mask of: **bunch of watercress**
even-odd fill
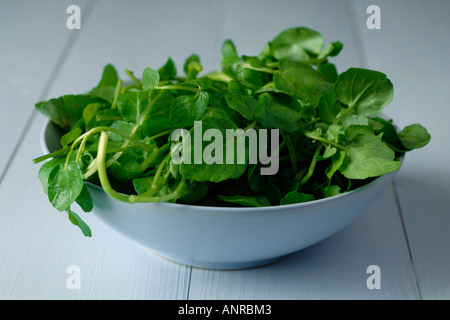
[[[35,159],[35,163],[47,160],[39,171],[39,178],[51,204],[58,210],[67,212],[71,222],[79,227],[85,236],[91,236],[91,230],[71,208],[75,201],[84,212],[93,210],[93,202],[85,182],[100,185],[109,196],[124,202],[174,202],[188,204],[216,206],[271,206],[291,204],[337,195],[361,186],[379,176],[399,169],[401,155],[408,151],[425,146],[431,137],[421,124],[413,124],[399,131],[391,121],[380,117],[380,113],[393,99],[393,87],[391,81],[381,72],[358,68],[351,68],[339,74],[334,64],[328,60],[337,55],[344,46],[339,41],[325,45],[322,35],[311,29],[302,27],[285,30],[267,44],[257,56],[239,55],[232,41],[227,39],[222,46],[220,58],[221,70],[203,75],[200,57],[194,53],[185,60],[182,78],[171,58],[159,69],[146,68],[139,78],[132,71],[124,70],[131,80],[124,84],[113,65],[107,65],[97,86],[85,94],[71,94],[37,103],[35,107],[61,129],[61,149]],[[225,134],[226,129],[276,129],[280,131],[281,142],[276,150],[279,162],[279,171],[272,175],[262,175],[260,169],[264,163],[249,163],[247,152],[242,163],[174,163],[171,150],[178,144],[170,138],[173,131],[180,128],[192,131],[196,122],[201,121],[203,131],[214,128]],[[204,143],[202,152],[209,146]]]

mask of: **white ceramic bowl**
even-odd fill
[[[94,214],[115,230],[138,243],[147,247],[159,255],[176,262],[197,267],[217,269],[238,269],[255,267],[269,263],[314,244],[336,233],[348,225],[371,205],[385,190],[399,170],[376,179],[368,184],[353,191],[328,198],[304,203],[271,207],[251,208],[208,207],[168,203],[145,203],[127,204],[111,198],[98,186],[87,183],[94,202]],[[56,150],[59,146],[59,137],[54,125],[49,121],[42,130],[41,142],[44,153]]]

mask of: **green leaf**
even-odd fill
[[[333,124],[329,126],[326,132],[326,137],[327,139],[337,143],[339,143],[341,142],[344,135],[345,135],[345,131],[343,125]]]
[[[238,56],[236,48],[234,44],[230,39],[224,41],[221,48],[220,59],[221,66],[224,67],[231,64],[242,61],[241,60],[239,56]]]
[[[190,163],[183,161],[179,166],[179,171],[186,180],[203,181],[220,182],[229,179],[238,179],[245,171],[247,166],[246,159],[242,159],[244,163],[239,163],[236,149],[238,139],[244,138],[238,138],[233,135],[227,135],[226,130],[229,129],[236,130],[237,126],[232,119],[222,112],[213,110],[209,110],[201,120],[189,131],[191,138],[190,152],[191,156]],[[213,129],[219,134],[215,137],[211,137],[211,141],[203,141],[204,134],[208,129]],[[233,159],[227,163],[227,148],[234,148]],[[196,155],[202,157],[196,160]],[[197,140],[196,135],[202,137]]]
[[[290,69],[294,69],[301,68],[299,69],[306,68],[311,68],[313,67],[309,64],[304,63],[306,62],[302,62],[285,59],[282,59],[278,61],[278,66],[280,71],[285,71]]]
[[[311,201],[315,200],[315,197],[313,195],[304,193],[300,193],[296,191],[291,191],[282,198],[280,204],[282,205],[286,205],[300,203]]]
[[[268,42],[264,47],[262,51],[259,53],[258,58],[263,61],[272,61],[275,59],[272,55],[271,44],[271,42]]]
[[[348,114],[348,115],[344,117],[341,121],[341,123],[344,127],[348,127],[353,125],[358,126],[368,126],[369,124],[369,119],[365,116],[358,114]]]
[[[256,164],[249,164],[247,172],[247,180],[248,186],[250,190],[258,192],[262,189],[264,184],[263,182],[264,180],[262,175],[260,175],[260,165]]]
[[[104,87],[115,87],[119,78],[118,73],[114,66],[111,64],[107,64],[104,68],[101,79],[97,86],[97,88]]]
[[[249,95],[246,89],[239,84],[236,80],[233,80],[228,83],[228,90],[225,94],[225,99],[229,107],[238,112],[245,118],[249,120],[252,120],[256,111],[258,107],[258,103],[256,99]]]
[[[186,182],[180,194],[179,199],[187,203],[194,203],[202,199],[207,195],[208,191],[208,187],[207,183],[200,182],[194,181],[189,181],[187,182]]]
[[[118,100],[118,107],[122,116],[125,121],[136,123],[142,118],[148,114],[149,110],[149,99],[150,93],[154,90],[147,90],[145,91],[131,92],[119,95]]]
[[[119,95],[118,102],[118,107],[122,116],[126,121],[134,123],[136,127],[140,129],[145,135],[149,136],[171,128],[169,120],[170,106],[172,102],[173,98],[172,94],[167,90],[151,89],[153,90],[138,91]]]
[[[430,134],[427,132],[426,128],[419,124],[413,124],[404,128],[398,135],[402,143],[406,148],[410,150],[414,149],[421,148],[428,144],[431,138]]]
[[[341,194],[341,189],[339,186],[335,185],[331,185],[324,188],[323,188],[322,192],[322,196],[325,198],[330,197]]]
[[[316,58],[321,59],[328,57],[333,57],[339,54],[343,47],[343,46],[342,42],[337,41],[335,42],[329,43],[318,56],[318,57]]]
[[[104,104],[100,103],[93,103],[88,105],[87,105],[83,111],[83,119],[86,125],[87,124],[96,116],[96,115],[98,111],[105,108],[106,107]]]
[[[53,158],[42,165],[38,173],[38,177],[43,187],[45,194],[48,194],[48,182],[49,176],[52,170],[57,166],[64,163],[65,160],[62,158]]]
[[[393,97],[393,85],[386,75],[380,72],[366,69],[355,68],[351,68],[340,74],[335,85],[335,90],[338,100],[349,107],[349,109],[356,113],[367,117],[376,115],[382,111],[384,107],[392,101]]]
[[[264,73],[247,68],[246,68],[240,63],[235,63],[226,66],[223,70],[223,72],[232,78],[236,80],[244,86],[252,90],[257,90],[261,88],[264,84]]]
[[[370,124],[373,129],[374,127],[374,131],[381,136],[383,141],[392,149],[397,152],[402,153],[409,151],[410,149],[406,148],[401,140],[397,131],[397,128],[393,125],[392,120],[386,120],[378,117],[370,118]],[[381,127],[377,126],[380,125]]]
[[[271,41],[270,50],[272,55],[277,59],[287,59],[297,61],[301,61],[308,60],[312,57],[319,55],[324,45],[324,38],[316,31],[303,27],[295,28],[288,29],[282,32]]]
[[[257,57],[253,56],[247,56],[243,55],[242,58],[243,62],[248,64],[249,65],[254,68],[262,68],[266,67],[265,63]]]
[[[306,104],[316,106],[320,97],[327,93],[333,92],[333,84],[327,81],[320,73],[309,67],[305,66],[276,72],[274,76],[274,84],[276,88],[286,92]]]
[[[85,184],[84,184],[82,189],[79,195],[76,199],[77,204],[79,205],[84,212],[88,212],[92,211],[93,207],[93,200]]]
[[[273,205],[279,205],[281,200],[281,194],[280,190],[276,184],[273,183],[262,186],[261,193],[268,199],[272,206]]]
[[[119,77],[117,72],[113,65],[109,64],[104,67],[101,79],[97,86],[90,91],[89,95],[101,98],[111,103],[114,98],[115,90]]]
[[[99,108],[92,117],[88,123],[86,123],[86,131],[87,131],[94,128],[94,127],[103,126],[111,126],[116,120],[114,119],[120,118],[120,115],[118,109],[114,109],[106,108],[108,109]],[[104,119],[99,120],[98,117],[103,117]]]
[[[236,195],[230,196],[218,195],[217,197],[224,201],[237,204],[244,206],[254,207],[258,207],[271,206],[271,204],[268,199],[264,196],[246,196]]]
[[[380,137],[376,136],[371,130],[366,127],[355,127],[353,126],[346,129],[346,134],[345,138],[348,142],[344,144],[346,151],[346,156],[343,164],[339,169],[344,176],[349,179],[364,179],[372,177],[376,177],[396,170],[400,168],[400,161],[394,161],[395,156],[395,152],[391,149],[382,141]]]
[[[68,213],[68,217],[69,219],[74,225],[79,227],[82,232],[84,236],[89,237],[93,236],[92,235],[91,229],[89,227],[80,217],[79,215],[74,212],[73,212],[70,208],[65,211]]]
[[[81,128],[77,127],[76,127],[61,137],[61,145],[64,147],[68,146],[70,144],[74,141],[81,135],[83,131]]]
[[[205,112],[206,108],[208,104],[209,96],[207,92],[200,92],[193,96],[184,95],[176,98],[172,101],[170,108],[169,120],[173,127],[178,128],[182,128],[189,127],[193,126],[194,122],[201,119]]]
[[[127,134],[127,135],[132,131],[133,127],[133,123],[128,122],[121,120],[116,120],[109,126],[111,127],[119,130],[125,134]],[[126,140],[123,136],[119,134],[114,132],[109,132],[109,137],[110,141],[124,141]]]
[[[337,152],[337,148],[330,145],[327,145],[324,151],[322,156],[318,157],[318,160],[324,160],[329,158],[333,156]]]
[[[319,116],[321,120],[327,124],[333,124],[338,113],[341,111],[341,107],[334,93],[327,93],[320,98],[318,104]]]
[[[163,66],[158,69],[158,73],[160,77],[160,80],[171,80],[175,78],[177,74],[177,70],[174,61],[169,57]]]
[[[82,117],[86,127],[86,130],[89,130],[96,126],[98,126],[100,122],[96,120],[96,116],[100,114],[113,115],[118,115],[117,110],[115,109],[109,109],[107,105],[103,103],[92,103],[88,105],[87,105],[83,111],[83,115]],[[102,123],[108,125],[113,122],[108,122],[106,123]]]
[[[258,96],[258,101],[259,105],[255,113],[255,119],[265,128],[280,129],[289,132],[295,132],[299,127],[298,123],[302,116],[298,109],[292,104],[284,103],[279,97],[269,93],[263,93]]]
[[[213,82],[210,78],[206,77],[201,77],[203,78],[193,79],[192,80],[179,84],[182,86],[189,86],[196,87],[201,90],[206,90],[212,87],[213,83]]]
[[[315,106],[308,104],[304,104],[306,105],[302,105],[301,109],[301,113],[302,119],[306,121],[307,122],[309,122],[316,118],[317,114],[317,109]]]
[[[272,82],[270,82],[262,87],[256,91],[255,90],[254,95],[257,95],[261,93],[268,92],[276,93],[287,94],[285,91],[279,89],[274,87],[274,83]]]
[[[37,103],[35,107],[36,109],[62,128],[63,130],[68,131],[83,117],[83,111],[89,104],[104,101],[98,98],[84,95],[64,95],[64,96],[46,101]]]
[[[69,161],[67,165],[61,164],[56,165],[50,173],[48,180],[48,194],[49,200],[56,209],[60,211],[68,209],[73,202],[77,199],[81,192],[83,187],[83,178],[82,173],[77,162],[73,161]]]
[[[117,160],[111,164],[110,169],[112,176],[119,181],[125,182],[130,181],[138,177],[143,174],[143,172],[140,167],[141,162],[145,159],[139,154],[135,151],[130,151],[125,153]]]
[[[330,181],[333,176],[340,168],[343,164],[346,156],[346,152],[338,150],[337,151],[331,158],[332,162],[330,166],[325,169],[325,173],[328,179],[329,179]]]
[[[135,190],[138,195],[143,194],[149,191],[152,187],[153,185],[154,177],[153,175],[151,176],[140,177],[133,179],[132,183]],[[157,183],[156,184],[156,189],[159,191],[154,195],[157,196],[161,196],[170,193],[169,186],[163,179],[159,179]],[[187,185],[190,182],[186,182]]]
[[[326,63],[319,64],[317,67],[317,71],[323,75],[324,75],[327,80],[332,83],[335,83],[337,80],[338,76],[338,72],[335,65],[331,63],[326,62]]]
[[[155,70],[149,67],[148,67],[144,69],[143,74],[142,82],[144,90],[151,89],[158,86],[159,85],[160,77],[158,71]]]
[[[197,77],[198,73],[202,71],[202,67],[199,56],[195,54],[191,54],[185,61],[183,69],[186,74],[186,80],[188,81]]]
[[[331,125],[330,125],[325,133],[325,138],[333,142],[340,143],[345,133],[344,128],[342,125],[333,124]],[[324,152],[320,159],[327,159],[335,155],[338,150],[337,148],[329,144],[327,144]],[[331,175],[334,174],[335,169],[331,174]],[[332,169],[331,167],[330,170]]]
[[[135,190],[138,195],[142,194],[149,190],[151,188],[154,177],[152,176],[148,176],[150,177],[141,177],[133,179],[132,183]]]

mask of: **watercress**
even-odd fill
[[[351,68],[339,74],[336,67],[330,60],[344,48],[337,40],[326,45],[321,33],[301,26],[283,31],[253,56],[240,55],[231,39],[223,42],[219,59],[221,69],[203,75],[200,57],[195,54],[189,55],[183,66],[184,74],[180,76],[173,60],[169,57],[164,65],[156,69],[146,67],[138,78],[131,70],[124,70],[130,81],[123,81],[114,66],[106,65],[97,85],[85,94],[70,94],[38,103],[34,106],[61,129],[61,148],[32,161],[37,163],[47,160],[40,168],[38,176],[51,204],[59,211],[67,213],[70,221],[79,228],[85,236],[92,236],[91,230],[72,209],[75,202],[85,213],[94,209],[88,186],[96,183],[111,197],[129,203],[162,201],[211,206],[272,206],[293,204],[338,195],[361,186],[382,175],[399,169],[401,154],[424,146],[431,140],[428,131],[418,123],[398,130],[391,120],[381,117],[380,112],[393,100],[393,85],[386,75],[377,71],[359,68]],[[180,163],[175,161],[172,151],[178,146],[171,138],[173,131],[182,128],[192,133],[200,121],[203,129],[214,129],[224,133],[229,129],[278,129],[282,140],[276,152],[280,168],[274,175],[262,175],[260,170],[266,163],[250,163],[248,152],[233,164],[211,161],[219,155],[205,152],[212,146],[205,143],[198,151],[197,146],[187,146],[192,156],[210,154],[200,162]],[[211,141],[226,147],[234,138],[223,141]]]

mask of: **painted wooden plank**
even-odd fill
[[[76,227],[69,222],[65,213],[61,213],[52,208],[37,178],[38,167],[30,161],[36,154],[40,154],[39,134],[46,120],[39,114],[33,123],[8,172],[0,189],[0,262],[0,299],[185,299],[187,295],[190,268],[167,261],[156,256],[147,249],[123,237],[96,219],[95,215],[78,212],[92,229],[93,234],[92,238],[85,238]],[[70,284],[71,276],[75,274],[71,266],[78,268],[81,287],[72,289]]]
[[[212,71],[219,65],[218,55],[213,55],[216,39],[217,29],[220,25],[220,7],[217,3],[203,0],[194,2],[166,1],[156,4],[143,1],[126,2],[122,1],[98,1],[88,23],[82,26],[83,33],[79,37],[76,44],[66,58],[65,64],[50,91],[48,98],[70,93],[84,92],[95,86],[105,65],[111,62],[126,80],[125,69],[133,70],[138,77],[145,67],[150,66],[156,69],[163,65],[169,56],[174,60],[180,73],[183,73],[183,63],[188,56],[194,53],[199,55],[205,71]],[[88,291],[79,295],[83,297],[103,294],[107,295],[146,298],[182,298],[187,296],[189,268],[169,262],[146,251],[141,251],[140,261],[145,265],[150,261],[154,266],[152,270],[138,269],[126,270],[123,277],[124,283],[108,290],[107,282],[95,288],[91,286]],[[118,253],[117,260],[112,264],[123,270],[127,265],[132,266],[136,259],[126,254],[133,245],[117,234],[98,234],[104,246],[111,245],[110,252],[116,252],[118,247],[129,246]],[[142,292],[135,292],[139,287],[135,280],[140,277],[146,284],[148,293]],[[92,269],[109,262],[98,260],[93,264],[88,264]],[[89,258],[83,252],[77,251],[82,262]],[[110,273],[111,278],[117,276],[117,272],[113,269]],[[139,249],[134,245],[132,252]],[[131,283],[126,286],[128,279]]]
[[[193,269],[189,280],[190,268],[174,264],[149,254],[146,250],[117,235],[91,216],[85,218],[94,231],[94,239],[81,238],[78,230],[67,222],[67,218],[51,208],[36,179],[37,167],[27,160],[39,153],[38,134],[44,119],[38,115],[4,179],[0,193],[1,212],[9,212],[0,216],[0,261],[9,261],[0,265],[1,297],[30,298],[151,298],[231,298],[295,299],[302,298],[418,298],[418,292],[404,239],[392,189],[349,228],[330,239],[265,268],[233,272]],[[287,1],[275,4],[252,1],[221,3],[202,1],[185,3],[176,1],[161,2],[158,6],[146,7],[144,2],[133,2],[134,6],[118,1],[99,1],[78,39],[46,98],[74,91],[82,92],[95,85],[104,63],[112,62],[118,66],[119,71],[128,68],[137,72],[147,66],[162,65],[169,54],[173,56],[179,67],[186,55],[195,52],[201,55],[206,70],[217,68],[217,45],[226,37],[234,38],[242,53],[258,51],[268,38],[263,31],[273,36],[279,31],[271,26],[282,28],[300,24],[314,27],[323,33],[328,41],[341,40],[347,45],[337,63],[344,68],[362,63],[354,42],[344,2],[326,1]],[[380,265],[382,274],[382,290],[369,290],[366,286],[366,267],[372,264]],[[66,271],[69,265],[78,265],[81,271],[82,289],[69,290],[66,285],[68,275]],[[161,19],[174,11],[173,22],[163,30]],[[118,19],[124,12],[131,18],[122,20]],[[251,35],[260,42],[253,45]],[[276,18],[271,18],[267,12],[275,14]],[[226,17],[221,14],[222,10],[227,12]]]
[[[147,66],[157,69],[163,65],[169,57],[173,59],[180,75],[184,74],[183,67],[186,58],[193,54],[199,54],[205,72],[216,70],[219,65],[219,56],[216,50],[216,39],[221,20],[221,6],[213,1],[203,0],[189,1],[162,1],[157,3],[139,0],[130,2],[122,1],[100,1],[96,5],[93,15],[87,25],[82,27],[84,32],[77,41],[77,45],[68,56],[67,64],[52,89],[52,96],[76,92],[85,92],[95,86],[99,80],[104,66],[109,63],[113,64],[125,82],[130,78],[126,75],[125,68],[133,71],[137,77],[141,77],[143,71]]]
[[[11,184],[11,188],[0,188],[1,211],[10,213],[1,215],[3,231],[0,250],[1,260],[9,262],[2,265],[0,272],[2,285],[1,296],[6,298],[121,299],[184,299],[187,295],[190,268],[172,263],[154,255],[146,249],[131,242],[104,226],[92,216],[87,215],[85,219],[95,233],[92,239],[83,238],[77,229],[70,224],[65,216],[52,209],[41,189],[36,176],[38,167],[31,164],[31,159],[41,154],[39,150],[39,131],[45,120],[39,113],[4,179],[4,186]],[[146,66],[159,67],[171,55],[182,72],[183,60],[195,52],[201,56],[205,70],[218,68],[218,56],[212,55],[219,20],[215,19],[219,14],[220,5],[206,1],[198,1],[194,4],[178,1],[162,2],[155,6],[148,2],[136,1],[132,3],[120,1],[98,1],[87,24],[82,22],[82,31],[65,59],[64,64],[45,96],[49,98],[68,93],[84,92],[96,85],[103,67],[106,63],[114,63],[123,76],[126,68],[140,73]],[[65,284],[69,276],[65,270],[71,265],[79,266],[81,272],[82,290],[69,290]],[[82,18],[86,13],[82,8]]]
[[[66,20],[69,16],[66,12],[67,7],[72,4],[84,7],[87,1],[81,0],[71,1],[67,0],[59,1],[54,0],[32,1],[23,0],[15,1],[1,1],[0,4],[0,106],[1,114],[0,119],[0,148],[2,152],[0,159],[0,180],[17,145],[23,137],[22,133],[26,128],[35,103],[42,98],[42,94],[56,69],[72,32],[79,32],[78,30],[70,31],[66,25]]]
[[[448,75],[450,64],[447,54],[450,50],[450,41],[448,35],[450,24],[448,17],[450,10],[450,1],[377,1],[381,14],[381,29],[370,30],[365,27],[368,16],[365,12],[371,1],[353,1],[361,37],[370,68],[383,70],[393,81],[395,92],[394,100],[388,111],[401,127],[418,122],[426,126],[432,137],[431,142],[423,149],[413,151],[405,158],[405,164],[396,180],[396,187],[421,294],[423,299],[450,299],[450,225],[449,204],[450,176],[447,160],[450,156],[446,130],[446,122],[450,115],[450,79]]]
[[[418,299],[419,295],[392,188],[390,188],[378,202],[345,230],[325,241],[291,256],[276,264],[256,269],[229,272],[197,269],[193,269],[192,274],[189,299],[365,299]],[[344,49],[339,57],[334,60],[340,72],[350,67],[363,67],[364,60],[352,29],[352,20],[346,1],[229,1],[224,37],[231,37],[243,54],[253,55],[258,53],[265,43],[283,29],[296,26],[307,26],[317,30],[323,34],[327,42],[339,40],[344,43]],[[382,282],[380,290],[369,290],[365,284],[369,275],[365,272],[370,265],[377,265],[381,268]]]
[[[381,198],[353,223],[339,233],[317,244],[289,256],[283,260],[267,266],[254,269],[233,271],[227,272],[223,271],[192,269],[192,275],[189,299],[239,299],[260,300],[333,299],[419,299],[414,275],[401,229],[401,223],[396,208],[393,192],[389,188]],[[377,265],[380,269],[380,289],[368,289],[367,282],[373,271],[367,273],[368,266]]]
[[[0,190],[0,226],[1,230],[0,249],[0,296],[5,299],[184,299],[187,295],[190,268],[169,262],[154,255],[144,248],[122,237],[95,219],[94,215],[86,215],[85,220],[93,229],[94,238],[84,238],[80,233],[67,219],[65,215],[54,210],[49,203],[37,178],[38,166],[32,164],[31,159],[41,154],[39,143],[39,133],[46,120],[42,115],[36,114],[29,129],[4,177]],[[117,46],[117,41],[110,41],[109,36],[125,26],[115,24],[115,20],[111,21],[110,12],[124,12],[124,2],[115,2],[119,7],[111,10],[112,3],[103,2],[92,14],[92,19],[101,25],[109,25],[103,32],[103,42],[98,40],[98,25],[89,31],[88,23],[82,25],[82,33],[78,36],[85,41],[73,46],[73,54],[68,55],[60,74],[55,75],[57,86],[49,88],[46,98],[57,96],[58,90],[64,94],[75,89],[89,90],[87,78],[97,81],[98,74],[88,73],[87,77],[81,72],[77,72],[77,65],[95,56],[95,65],[105,59],[104,52],[112,51],[123,61],[131,60],[142,65],[147,62],[146,54],[129,51],[127,46]],[[71,275],[66,272],[69,266],[78,266],[80,271],[81,289],[71,289],[66,284]],[[128,45],[132,46],[138,38],[147,38],[148,32],[142,28],[140,36],[131,24],[128,29]],[[135,18],[138,12],[142,12],[141,7],[137,7],[135,12],[130,15]],[[51,38],[52,33],[48,32],[47,36]],[[82,8],[82,16],[86,13]],[[85,34],[89,39],[81,37]],[[106,50],[100,52],[100,47]],[[89,52],[89,58],[84,54]]]

